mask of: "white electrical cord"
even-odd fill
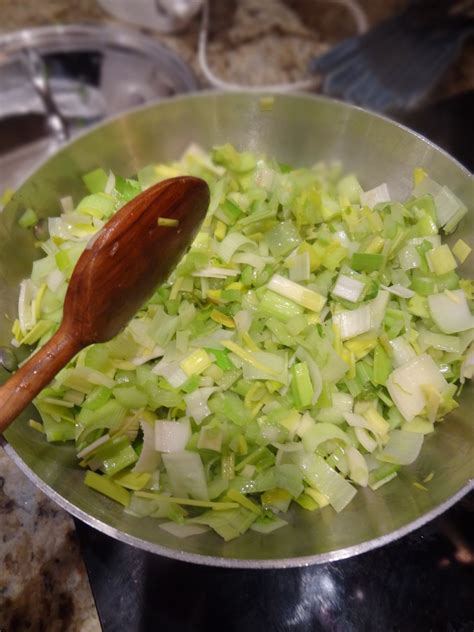
[[[320,85],[320,78],[316,76],[310,78],[292,82],[256,86],[252,86],[225,81],[221,79],[210,69],[207,58],[207,46],[209,27],[209,4],[208,0],[204,0],[203,3],[201,24],[198,41],[198,62],[202,73],[210,85],[216,88],[229,91],[239,91],[243,90],[253,92],[282,92],[312,90]],[[367,31],[368,27],[368,23],[366,15],[356,0],[327,0],[330,2],[344,6],[351,13],[359,35]]]

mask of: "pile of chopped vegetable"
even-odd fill
[[[193,145],[177,163],[148,165],[131,180],[98,169],[83,177],[90,193],[76,205],[70,197],[62,200],[63,215],[49,219],[49,237],[38,244],[46,256],[34,262],[31,278],[21,283],[18,318],[13,327],[15,345],[43,345],[59,326],[68,280],[83,249],[115,211],[141,191],[162,179],[183,174],[199,175],[210,184],[212,195],[207,218],[187,256],[116,339],[82,351],[34,401],[43,422],[30,421],[51,442],[74,441],[87,486],[122,504],[130,514],[166,519],[158,525],[181,538],[212,529],[227,541],[251,529],[265,534],[288,524],[285,515],[292,502],[312,512],[328,505],[339,512],[352,500],[359,486],[375,490],[397,476],[398,469],[416,460],[426,435],[434,431],[436,422],[457,406],[454,398],[462,382],[474,372],[473,282],[459,277],[457,267],[469,255],[471,248],[460,239],[452,249],[441,241],[440,231],[451,232],[468,209],[451,190],[433,181],[422,169],[415,170],[413,192],[406,202],[392,200],[386,183],[365,192],[354,174],[343,175],[338,164],[295,168],[223,145],[208,154]],[[36,214],[29,208],[19,220],[26,229],[36,223]]]

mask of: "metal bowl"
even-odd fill
[[[118,25],[86,24],[56,25],[21,30],[0,35],[0,166],[0,192],[6,188],[15,188],[30,173],[57,150],[66,135],[74,137],[88,126],[136,106],[148,104],[159,99],[197,90],[198,84],[191,68],[176,54],[152,38]],[[30,61],[27,53],[32,54],[35,62]]]
[[[33,247],[33,236],[18,228],[15,219],[24,207],[34,207],[42,217],[59,213],[58,198],[71,194],[77,201],[84,193],[81,174],[101,165],[123,175],[130,175],[151,161],[176,159],[191,141],[208,148],[217,143],[231,142],[240,148],[260,152],[292,164],[308,165],[320,159],[341,159],[347,169],[356,171],[365,189],[386,181],[392,193],[403,197],[409,194],[413,167],[422,166],[435,179],[447,185],[468,205],[474,201],[474,183],[471,174],[451,157],[425,139],[390,120],[342,103],[308,96],[276,96],[271,111],[260,107],[260,95],[208,93],[173,99],[123,115],[84,134],[46,162],[21,188],[0,215],[0,345],[9,344],[11,323],[15,317],[19,281],[30,273],[31,263],[37,253]],[[471,489],[474,476],[474,425],[472,421],[474,390],[470,384],[462,391],[461,404],[426,440],[417,463],[403,469],[395,480],[375,492],[361,489],[352,503],[339,515],[329,507],[310,513],[295,507],[290,513],[290,525],[264,537],[252,531],[227,544],[211,533],[180,540],[158,528],[154,519],[136,519],[124,513],[118,505],[82,485],[83,472],[77,465],[72,445],[51,445],[27,425],[27,419],[36,415],[31,407],[6,431],[6,450],[23,471],[56,502],[86,523],[124,542],[161,555],[189,561],[219,566],[256,568],[296,566],[344,558],[390,542],[416,528],[448,508]],[[474,213],[470,212],[455,235],[473,241]],[[413,484],[432,472],[435,476],[424,491]],[[473,258],[461,268],[464,275],[473,276]]]

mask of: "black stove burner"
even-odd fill
[[[474,632],[474,492],[441,517],[394,543],[351,559],[298,569],[274,570],[233,570],[199,566],[170,560],[147,553],[118,542],[78,521],[76,526],[96,603],[104,632],[145,632],[159,630],[166,632],[351,632],[448,632]],[[470,120],[474,107],[474,91],[414,113],[397,117],[408,125],[429,137],[470,168],[474,169],[474,132]]]
[[[438,519],[393,544],[347,560],[297,569],[271,570],[235,570],[206,567],[165,559],[120,543],[81,523],[76,524],[104,632],[123,630],[138,632],[157,630],[175,632],[290,632],[380,632],[402,631],[407,632],[441,631],[472,632],[474,628],[474,493]]]

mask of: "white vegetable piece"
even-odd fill
[[[62,198],[60,198],[60,204],[64,213],[71,213],[74,211],[74,207],[73,200],[71,196],[66,196]]]
[[[396,338],[389,341],[390,346],[392,347],[393,355],[393,362],[396,368],[400,367],[416,357],[416,354],[413,348],[407,340],[407,339],[402,336]]]
[[[471,329],[474,325],[474,318],[470,312],[465,293],[461,288],[460,290],[447,291],[428,296],[428,302],[432,318],[441,331],[448,334],[456,333]]]
[[[295,282],[302,281],[306,281],[310,279],[310,258],[308,251],[288,259],[289,271],[289,277],[291,281]]]
[[[137,366],[143,365],[151,360],[156,359],[162,356],[165,352],[164,348],[159,346],[160,345],[155,345],[149,353],[145,353],[137,356],[131,359],[131,362]]]
[[[251,351],[251,358],[257,363],[253,364],[244,360],[242,366],[244,379],[249,380],[273,380],[285,385],[288,384],[288,362],[286,353],[283,355],[261,351]],[[263,370],[265,367],[269,367],[271,372]]]
[[[230,263],[233,256],[237,251],[243,248],[254,250],[258,247],[254,242],[240,233],[234,232],[236,233],[229,233],[217,247],[217,252],[221,260],[226,263]]]
[[[344,452],[348,462],[349,468],[349,477],[356,483],[364,487],[366,487],[368,483],[368,468],[367,463],[363,455],[355,448],[351,446],[345,446]]]
[[[158,527],[171,534],[179,538],[185,538],[201,534],[209,531],[209,527],[201,525],[189,524],[181,524],[174,522],[163,522],[158,524]]]
[[[193,498],[200,500],[208,500],[208,493],[206,479],[203,465],[199,453],[184,450],[177,452],[162,454],[163,461],[168,477],[172,493],[178,497],[185,497],[189,495]]]
[[[184,371],[180,367],[178,361],[169,361],[166,357],[159,361],[152,370],[152,373],[164,377],[170,384],[174,388],[178,388],[187,381],[188,377]]]
[[[367,206],[373,208],[377,204],[383,202],[388,202],[391,200],[387,185],[383,182],[382,184],[368,191],[364,192],[360,194],[360,201],[362,206]]]
[[[116,179],[115,176],[112,171],[109,171],[108,177],[106,183],[104,190],[104,192],[111,195],[115,186]]]
[[[208,400],[211,394],[217,390],[217,387],[207,387],[203,388],[199,388],[183,397],[186,404],[186,415],[193,418],[197,424],[200,424],[204,418],[212,413],[208,407]]]
[[[110,440],[110,436],[108,432],[102,436],[88,445],[83,449],[77,453],[78,459],[83,459],[97,448],[105,443]]]
[[[223,279],[236,276],[240,273],[238,270],[234,269],[213,266],[209,266],[192,273],[192,277],[205,277],[210,278]]]
[[[399,284],[395,284],[389,287],[382,285],[381,286],[383,289],[399,297],[407,299],[412,298],[415,294],[415,292]]]
[[[360,298],[364,289],[364,283],[358,280],[343,274],[340,274],[338,278],[335,286],[332,291],[332,295],[352,302],[357,302]]]
[[[176,421],[160,420],[156,420],[155,425],[155,449],[161,452],[169,453],[174,452],[183,451],[191,436],[191,428],[189,420],[185,418],[184,420]]]
[[[35,314],[32,306],[34,287],[30,279],[26,279],[21,282],[20,287],[19,302],[18,300],[19,308],[19,321],[21,330],[23,334],[26,334],[28,330],[34,326],[36,322]]]
[[[441,237],[438,235],[431,235],[429,236],[416,237],[408,240],[407,243],[411,245],[418,246],[422,244],[423,242],[427,241],[435,248],[441,245]]]
[[[406,421],[410,421],[423,410],[426,402],[422,387],[424,385],[431,385],[441,394],[448,385],[439,368],[429,354],[422,354],[393,371],[387,381],[387,388],[392,399],[399,411]]]
[[[139,458],[132,471],[137,473],[152,472],[157,468],[160,462],[160,455],[155,446],[155,429],[153,424],[143,419],[140,420],[140,425],[143,432],[143,446]]]
[[[467,212],[467,208],[463,203],[448,187],[440,185],[429,177],[425,177],[420,183],[416,185],[413,192],[416,197],[428,194],[432,195],[436,210],[437,218],[439,226],[444,226],[453,220],[458,221]]]
[[[474,376],[474,343],[469,349],[467,353],[466,357],[461,367],[461,382],[464,382],[466,378],[471,380]]]
[[[341,423],[345,420],[343,414],[347,412],[351,412],[353,407],[353,398],[350,394],[341,392],[332,393],[332,405],[329,407],[321,408],[317,414],[317,420],[332,423]]]
[[[63,284],[65,280],[65,275],[58,269],[52,272],[48,275],[47,282],[48,287],[51,292],[56,293]]]
[[[267,285],[267,288],[280,295],[291,300],[304,307],[312,311],[320,312],[326,302],[326,298],[320,294],[288,279],[276,273],[270,280]]]
[[[389,299],[389,293],[385,290],[379,290],[377,296],[369,304],[371,312],[371,329],[378,329],[382,323],[385,316],[385,313]]]
[[[406,271],[410,269],[419,268],[421,264],[421,259],[419,254],[414,245],[408,244],[398,252],[398,257],[399,263],[402,270]]]
[[[377,456],[378,460],[385,462],[402,465],[408,465],[412,463],[417,459],[423,443],[424,435],[420,433],[394,429],[391,431],[389,440],[381,453]]]
[[[240,334],[248,332],[249,329],[252,323],[252,315],[249,310],[239,310],[234,316],[234,320],[237,330]]]
[[[377,447],[377,443],[375,439],[373,439],[368,430],[364,428],[360,427],[355,427],[354,429],[357,439],[362,446],[370,453],[374,451]]]
[[[371,307],[367,304],[360,307],[354,310],[344,310],[333,316],[333,322],[338,327],[342,341],[362,334],[370,330],[372,326]]]

